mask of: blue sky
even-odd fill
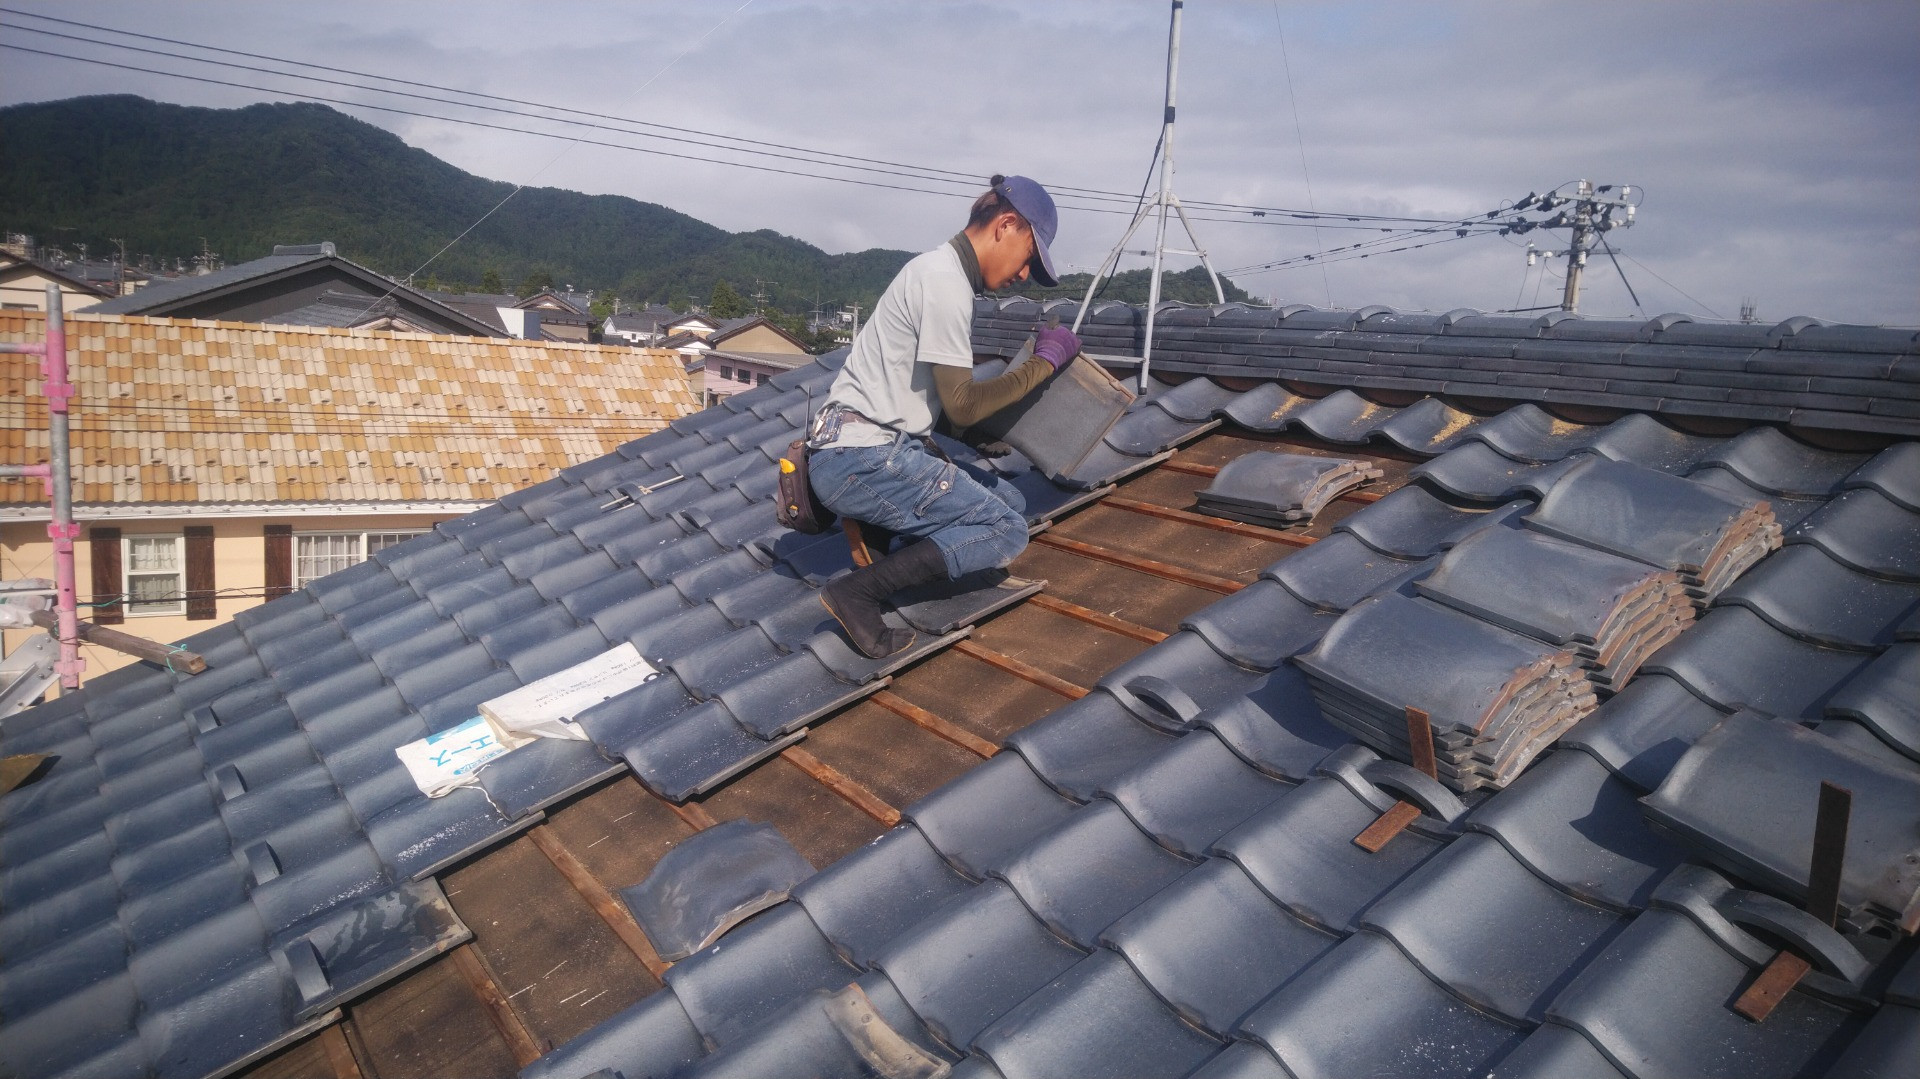
[[[1645,188],[1638,225],[1612,235],[1646,315],[1673,310],[1733,317],[1747,298],[1766,322],[1802,313],[1843,321],[1920,325],[1920,4],[1792,3],[1286,3],[1192,0],[1186,7],[1175,188],[1184,198],[1362,213],[1460,217],[1578,177]],[[7,7],[198,42],[716,132],[971,173],[1022,172],[1046,182],[1137,192],[1158,130],[1168,8],[1164,0],[1048,3],[681,0],[675,3],[336,2],[317,5],[158,0],[6,0]],[[932,247],[957,227],[966,196],[894,192],[755,172],[346,108],[462,168],[489,177],[656,201],[730,229],[772,228],[833,250]],[[1426,250],[1240,276],[1253,293],[1290,302],[1413,309],[1502,308],[1552,302],[1557,270],[1526,269],[1523,241],[1479,237]],[[0,103],[119,91],[211,107],[287,98],[11,53],[0,58]],[[1240,218],[1198,225],[1221,269],[1268,262],[1369,236]],[[1071,268],[1090,267],[1119,239],[1121,217],[1068,212],[1056,251]],[[1591,265],[1583,310],[1604,316],[1638,314],[1612,267]],[[34,20],[0,15],[0,41],[105,56],[107,51],[25,33]]]

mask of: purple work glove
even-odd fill
[[[1070,330],[1063,327],[1050,327],[1038,331],[1034,355],[1048,363],[1057,371],[1081,351],[1081,340]]]

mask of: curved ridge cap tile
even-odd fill
[[[1858,488],[1841,494],[1786,534],[1785,543],[1813,543],[1839,561],[1867,573],[1903,581],[1920,581],[1920,512],[1909,510],[1872,488]]]
[[[1920,691],[1920,643],[1902,642],[1892,646],[1836,692],[1828,705],[1827,714],[1857,720],[1884,742],[1909,758],[1920,761]]]
[[[1774,494],[1803,497],[1826,497],[1838,493],[1845,478],[1867,462],[1865,455],[1825,451],[1800,443],[1770,426],[1752,428],[1702,457],[1696,467],[1719,465],[1739,475],[1761,489]]]
[[[1737,605],[1747,608],[1778,629],[1809,642],[1845,648],[1878,650],[1892,643],[1899,621],[1920,602],[1920,584],[1890,581],[1850,568],[1813,544],[1794,544],[1770,555],[1718,595],[1714,605]]]
[[[1630,595],[1664,578],[1678,588],[1677,577],[1643,563],[1527,529],[1483,529],[1463,539],[1415,586],[1418,591],[1462,611],[1558,645],[1596,640]]]
[[[1476,427],[1489,421],[1453,407],[1438,398],[1429,396],[1404,408],[1377,428],[1373,433],[1410,452],[1433,457],[1452,448],[1471,436]]]
[[[1356,444],[1365,442],[1377,428],[1399,413],[1399,409],[1371,402],[1352,390],[1343,388],[1321,399],[1294,416],[1294,422],[1325,441],[1341,444]]]
[[[1787,718],[1819,715],[1831,693],[1872,658],[1870,653],[1828,648],[1803,641],[1780,631],[1743,606],[1716,607],[1642,665],[1643,672],[1668,674],[1705,700],[1727,709],[1752,708]]]
[[[1908,441],[1892,446],[1882,451],[1845,479],[1844,486],[1849,489],[1871,488],[1908,510],[1920,512],[1920,442]]]

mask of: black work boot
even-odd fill
[[[820,601],[843,627],[857,648],[870,658],[881,659],[906,649],[914,640],[913,630],[888,627],[883,621],[888,598],[902,589],[948,577],[944,554],[932,540],[923,540],[836,579],[820,589]]]

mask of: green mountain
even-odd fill
[[[0,107],[0,228],[71,250],[83,243],[95,257],[123,239],[127,251],[173,262],[211,248],[231,263],[267,255],[274,244],[332,240],[344,255],[387,274],[406,275],[508,195],[513,185],[467,174],[379,128],[318,104],[262,104],[227,110],[179,106],[120,94]],[[509,287],[537,276],[637,302],[705,301],[722,280],[744,295],[760,281],[772,306],[791,312],[858,302],[868,309],[911,252],[878,249],[835,255],[768,229],[734,234],[665,207],[620,196],[594,196],[553,188],[526,188],[440,258],[416,284],[446,288],[476,287],[490,272]],[[1167,298],[1211,300],[1203,275],[1168,274]],[[1107,298],[1145,300],[1147,271],[1133,271],[1102,291]],[[1056,293],[1083,294],[1086,280],[1075,290],[1069,277]]]

